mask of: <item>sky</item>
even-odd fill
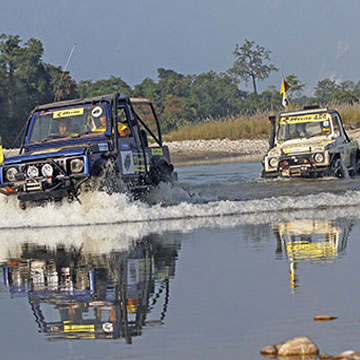
[[[19,35],[24,43],[31,37],[41,40],[44,47],[43,61],[64,67],[72,48],[76,44],[68,66],[70,73],[77,81],[105,79],[112,75],[123,79],[131,86],[141,83],[147,77],[157,80],[157,68],[171,69],[183,74],[199,74],[213,70],[218,73],[227,71],[235,60],[233,52],[237,44],[242,45],[247,38],[271,51],[271,62],[280,70],[258,85],[261,92],[271,85],[280,86],[282,76],[295,74],[299,80],[307,85],[307,93],[311,92],[319,80],[330,78],[339,82],[347,80],[359,81],[360,48],[359,44],[360,22],[360,0],[180,0],[100,0],[0,0],[0,33]],[[248,87],[240,86],[246,90],[252,91],[250,82]]]

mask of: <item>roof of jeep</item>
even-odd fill
[[[307,109],[298,111],[290,112],[286,112],[280,113],[281,118],[282,117],[295,116],[311,114],[320,113],[329,113],[334,112],[334,110],[330,110],[327,108],[317,108],[313,109]]]
[[[107,94],[99,96],[86,98],[79,98],[75,99],[56,102],[40,105],[36,106],[34,110],[33,111],[45,110],[50,108],[77,105],[94,102],[95,103],[103,101],[110,101],[116,96],[118,96],[118,98],[121,102],[121,100],[125,101],[129,99],[128,95],[117,93],[113,93],[111,94]]]
[[[329,113],[329,114],[334,113],[338,114],[340,118],[340,114],[336,110],[327,108],[327,107],[322,108],[316,107],[317,108],[312,108],[300,110],[299,111],[287,112],[280,113],[280,117],[299,116],[312,114]]]

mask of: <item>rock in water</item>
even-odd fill
[[[309,355],[318,354],[319,350],[315,343],[308,337],[304,336],[302,337],[296,337],[287,341],[278,347],[278,355],[281,356],[306,355]]]
[[[348,350],[336,355],[320,354],[319,357],[320,359],[324,359],[328,360],[332,359],[341,360],[360,360],[360,352],[356,352],[352,350]]]
[[[296,337],[285,342],[279,343],[280,344],[266,346],[261,349],[260,353],[265,356],[284,356],[307,355],[318,355],[319,350],[315,343],[308,337],[303,336],[301,337]]]
[[[314,317],[314,321],[331,321],[337,319],[337,317],[336,316],[326,315],[318,315]]]
[[[260,351],[261,354],[267,357],[276,357],[277,353],[277,349],[275,345],[271,345],[263,347]]]

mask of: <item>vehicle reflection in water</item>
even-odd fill
[[[273,223],[273,229],[277,242],[276,253],[280,259],[284,250],[290,265],[289,278],[290,286],[294,295],[296,290],[299,285],[297,271],[297,264],[300,262],[322,262],[320,263],[334,262],[339,254],[343,254],[347,244],[347,240],[350,234],[353,225],[350,221],[340,220],[332,221],[309,219],[297,220],[289,222]]]
[[[88,246],[65,246],[61,244],[44,245],[31,243],[23,243],[15,258],[10,256],[2,264],[5,285],[12,297],[27,296],[34,316],[40,332],[45,333],[49,340],[78,339],[106,339],[125,338],[126,343],[131,343],[134,336],[141,336],[143,326],[161,325],[165,317],[169,300],[169,280],[175,276],[175,265],[181,242],[151,233],[132,243],[126,248],[103,253],[83,251]]]

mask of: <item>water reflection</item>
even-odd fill
[[[111,242],[116,245],[116,237],[121,245],[110,250],[98,251],[102,240],[96,237],[96,231],[82,230],[82,241],[74,241],[75,245],[54,240],[54,236],[61,239],[63,230],[59,229],[36,231],[40,240],[46,231],[52,231],[51,245],[47,242],[43,243],[20,242],[16,248],[7,250],[8,257],[1,262],[4,278],[4,283],[12,298],[22,296],[28,297],[29,303],[40,332],[46,334],[49,340],[76,339],[104,339],[125,338],[127,343],[132,343],[132,337],[141,335],[143,327],[163,324],[169,301],[169,280],[175,276],[175,265],[181,243],[176,239],[176,234],[167,237],[155,234],[149,234],[135,241],[123,242],[121,231]],[[95,248],[97,251],[88,251]],[[109,230],[114,232],[116,228]]]
[[[297,270],[297,264],[300,262],[322,262],[320,263],[334,262],[339,254],[343,253],[347,245],[347,241],[353,225],[351,221],[342,219],[332,221],[312,219],[303,219],[301,220],[295,220],[288,222],[281,222],[273,224],[273,229],[277,242],[277,249],[276,247],[277,258],[282,258],[283,251],[285,253],[290,265],[289,278],[290,284],[293,294],[299,285]]]

